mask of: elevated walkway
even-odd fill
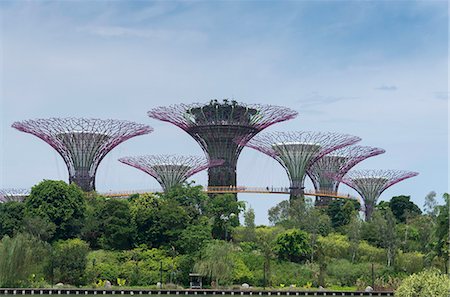
[[[290,194],[290,190],[289,187],[258,187],[236,186],[216,186],[214,187],[208,187],[204,189],[205,193],[211,194],[218,193],[216,194],[233,193],[245,193],[268,194]],[[163,191],[160,189],[149,189],[147,190],[125,191],[112,192],[108,192],[100,193],[101,195],[109,197],[126,197],[134,194],[153,193],[159,193]],[[304,195],[307,196],[313,196],[326,197],[340,199],[357,199],[349,194],[326,192],[317,192],[313,190],[305,190]]]

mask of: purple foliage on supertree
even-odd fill
[[[355,143],[362,140],[358,137],[346,134],[326,132],[294,131],[292,132],[272,132],[259,134],[249,141],[242,143],[267,155],[273,158],[281,164],[285,169],[289,177],[291,190],[291,198],[303,195],[304,183],[306,172],[314,163],[323,156],[333,151]]]
[[[350,171],[344,176],[330,174],[330,176],[347,185],[352,188],[360,194],[364,204],[366,220],[370,220],[374,209],[378,199],[385,190],[391,186],[401,181],[418,175],[419,173],[411,171],[382,169],[380,170],[354,170]]]
[[[40,138],[49,144],[60,154],[67,166],[69,173],[69,182],[74,182],[85,191],[90,191],[95,190],[95,175],[98,167],[102,159],[115,147],[121,143],[135,136],[151,133],[154,130],[149,126],[128,121],[77,118],[51,118],[47,119],[37,119],[18,122],[13,123],[12,127],[24,132],[32,134]]]
[[[5,189],[0,189],[0,203],[4,203],[13,201],[22,202],[30,193],[30,189],[14,188],[3,188]]]
[[[262,130],[276,123],[288,120],[297,117],[297,112],[288,108],[278,106],[240,103],[233,100],[231,101],[225,99],[221,102],[217,100],[212,100],[208,103],[181,104],[164,107],[158,107],[153,109],[148,112],[149,117],[174,124],[185,131],[197,141],[209,159],[220,159],[224,160],[224,165],[208,169],[209,186],[221,186],[236,185],[236,168],[237,160],[242,150],[242,144],[249,140]]]
[[[201,171],[211,167],[222,165],[224,161],[222,160],[210,160],[202,156],[188,156],[166,155],[146,155],[142,156],[136,156],[119,158],[119,161],[123,163],[139,169],[152,176],[159,182],[165,192],[174,186],[181,184],[187,180],[191,176]]]
[[[356,165],[366,159],[378,155],[385,153],[384,149],[368,146],[350,145],[331,152],[323,156],[311,165],[307,172],[313,183],[314,187],[317,192],[324,192],[337,193],[339,184],[340,182],[334,178],[329,177],[330,173],[336,176],[343,176]]]

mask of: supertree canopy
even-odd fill
[[[67,166],[69,173],[69,182],[74,183],[81,187],[84,191],[90,191],[95,190],[95,177],[97,169],[102,159],[116,146],[126,140],[139,135],[150,133],[154,130],[147,125],[139,124],[127,121],[75,118],[52,118],[48,119],[40,119],[23,121],[13,123],[12,127],[24,132],[32,134],[40,138],[49,144],[60,154]]]
[[[316,192],[329,193],[335,194],[337,193],[340,182],[334,178],[330,177],[330,175],[342,177],[352,168],[359,163],[367,158],[381,154],[386,151],[382,149],[373,147],[365,146],[350,145],[331,152],[330,154],[325,155],[312,164],[307,171],[308,176],[310,177],[315,188]],[[317,196],[316,205],[325,205],[329,202],[331,198]]]
[[[27,196],[31,193],[29,189],[10,188],[6,188],[4,189],[0,189],[0,203],[4,203],[13,201],[22,202],[25,198]]]
[[[139,169],[154,177],[160,184],[166,193],[171,188],[184,182],[191,176],[205,169],[223,164],[223,160],[208,160],[207,158],[200,156],[186,156],[164,155],[144,155],[146,156],[125,157],[118,160],[123,163]]]
[[[209,159],[214,160],[225,160],[222,166],[208,168],[208,186],[236,186],[236,169],[237,161],[244,144],[262,130],[275,123],[287,120],[296,117],[297,112],[285,107],[266,105],[252,105],[225,100],[221,102],[217,100],[213,100],[205,104],[196,103],[192,104],[181,104],[168,107],[157,107],[147,113],[150,117],[171,123],[186,131],[190,135],[198,142]]]
[[[298,197],[303,197],[306,172],[316,161],[326,154],[338,149],[355,143],[362,140],[358,137],[346,134],[297,131],[295,132],[274,132],[259,134],[245,144],[248,146],[262,152],[277,160],[285,169],[289,177],[290,183],[291,199]]]
[[[394,170],[354,170],[348,172],[345,176],[335,175],[333,177],[357,191],[361,196],[365,206],[365,217],[366,221],[370,220],[375,206],[380,195],[389,187],[401,181],[418,175],[417,172]]]

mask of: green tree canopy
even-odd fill
[[[211,276],[218,286],[221,283],[227,283],[231,280],[233,272],[233,260],[232,258],[233,244],[228,242],[218,240],[214,240],[209,243],[202,251],[200,260],[196,262],[194,267],[194,271],[205,276]]]
[[[25,204],[20,202],[12,201],[13,202],[0,203],[0,239],[5,235],[12,237],[14,233],[18,231],[22,225],[25,209]]]
[[[278,235],[276,242],[275,250],[280,260],[286,260],[299,263],[307,259],[307,258],[311,252],[310,240],[309,236],[306,232],[296,229],[292,229],[284,232]]]
[[[339,199],[331,201],[327,209],[327,213],[331,220],[332,226],[336,228],[346,225],[350,222],[354,212],[359,211],[360,205],[358,201],[352,199],[350,200]]]
[[[85,199],[83,191],[79,187],[74,184],[69,185],[62,181],[45,180],[32,188],[30,195],[25,202],[27,216],[38,216],[53,223],[57,227],[51,240],[72,238],[79,235],[85,218]]]
[[[405,223],[408,216],[413,217],[421,214],[422,212],[420,209],[414,202],[410,201],[410,196],[400,195],[402,196],[396,196],[391,199],[389,203],[389,206],[392,212],[398,221],[401,222]]]

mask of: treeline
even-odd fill
[[[444,272],[448,270],[448,194],[444,195],[444,203],[440,204],[432,192],[426,198],[425,213],[406,196],[393,197],[390,202],[380,202],[370,222],[361,221],[358,211],[361,205],[351,200],[335,200],[326,209],[315,208],[309,200],[284,201],[269,210],[269,218],[272,226],[256,226],[253,209],[245,209],[244,204],[235,200],[234,195],[217,195],[210,197],[204,194],[201,187],[187,184],[173,189],[164,194],[133,195],[127,199],[111,199],[82,192],[77,186],[58,181],[44,181],[32,188],[31,194],[23,203],[11,202],[0,204],[0,286],[5,287],[27,286],[44,287],[58,282],[78,286],[103,286],[106,280],[117,286],[153,286],[162,279],[165,284],[188,285],[188,273],[197,272],[205,276],[207,284],[225,286],[247,283],[253,286],[342,287],[364,287],[373,283],[379,287],[396,287],[405,276],[433,267]],[[239,224],[239,216],[243,216],[243,223]]]

